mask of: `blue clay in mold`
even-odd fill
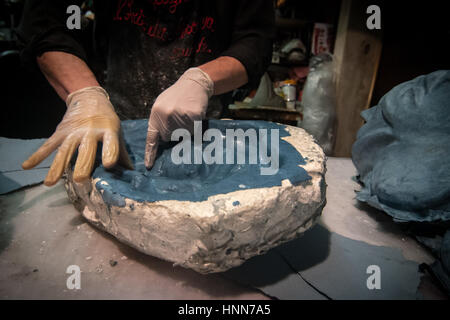
[[[107,170],[101,165],[96,168],[93,174],[93,178],[100,178],[96,185],[106,204],[122,207],[125,207],[125,197],[140,202],[151,202],[165,200],[194,201],[205,201],[208,197],[218,194],[223,194],[239,190],[280,186],[282,180],[289,179],[292,184],[296,185],[311,178],[304,169],[298,166],[305,163],[303,156],[291,145],[280,138],[290,135],[283,125],[262,121],[214,120],[208,120],[203,123],[203,128],[218,128],[223,134],[225,140],[225,129],[245,129],[254,128],[258,134],[258,129],[268,129],[267,137],[268,149],[270,154],[271,129],[279,129],[279,171],[273,175],[260,175],[261,164],[188,164],[175,165],[171,159],[171,149],[177,143],[161,143],[158,152],[158,156],[152,169],[148,171],[144,165],[144,154],[148,120],[141,120],[128,120],[121,122],[127,149],[134,164],[135,170],[128,170],[118,166],[111,170]],[[248,156],[248,140],[246,140],[246,153]],[[205,141],[203,147],[211,142]],[[107,185],[101,183],[107,181]]]

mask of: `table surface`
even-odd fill
[[[0,299],[270,299],[266,295],[255,289],[243,286],[218,274],[203,275],[181,267],[173,267],[171,263],[143,254],[121,243],[108,234],[98,230],[89,224],[69,201],[61,181],[55,186],[50,188],[40,185],[20,190],[0,197]],[[360,187],[352,178],[356,171],[350,159],[342,158],[329,158],[327,162],[327,203],[319,223],[331,231],[352,239],[362,241],[374,245],[391,247],[400,249],[407,260],[430,263],[435,259],[412,238],[404,234],[398,225],[386,214],[358,202],[355,198],[355,191]],[[69,265],[78,265],[81,270],[81,290],[67,290],[66,282],[69,275],[66,271]],[[425,298],[444,298],[443,294],[427,279],[423,279],[420,289]],[[111,260],[118,263],[112,267]]]

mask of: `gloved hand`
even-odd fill
[[[163,141],[170,141],[171,135],[174,130],[180,128],[184,128],[193,133],[194,121],[202,120],[205,116],[209,98],[213,95],[214,89],[214,84],[210,77],[205,72],[198,68],[190,68],[179,78],[177,82],[160,94],[156,100],[152,108],[149,120],[145,154],[145,165],[148,170],[153,166],[156,156],[160,137]]]
[[[124,144],[120,128],[120,121],[113,108],[106,91],[100,87],[86,87],[70,94],[66,99],[67,111],[51,137],[29,158],[22,165],[23,169],[31,169],[51,154],[57,147],[58,150],[44,182],[48,186],[54,185],[60,178],[64,170],[68,166],[75,151],[78,146],[78,154],[73,175],[74,181],[79,182],[89,178],[94,164],[98,141],[103,141],[102,158],[103,165],[107,168],[114,166],[118,160],[126,167],[132,169],[132,165]]]

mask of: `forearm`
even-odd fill
[[[37,62],[41,70],[49,82],[61,98],[65,101],[69,94],[75,91],[86,87],[95,86],[100,86],[94,75],[85,62],[74,55],[64,52],[50,51],[43,54],[37,58]]]
[[[245,68],[240,61],[236,59],[231,57],[224,56],[216,59],[200,66],[199,67],[201,70],[208,74],[211,79],[214,83],[214,95],[217,95],[225,93],[240,87],[248,82],[248,76]]]

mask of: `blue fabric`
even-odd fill
[[[359,174],[357,178],[362,186],[361,191],[357,193],[357,199],[381,210],[392,216],[396,222],[422,222],[424,229],[431,224],[437,238],[441,238],[442,230],[448,229],[450,217],[450,70],[441,70],[414,79],[396,86],[381,99],[379,104],[360,113],[367,122],[359,131],[352,150],[352,159]],[[446,290],[450,293],[450,228],[444,235],[444,241],[440,241],[436,248],[430,247],[436,251],[438,260],[432,264],[430,269]],[[435,243],[434,238],[418,237],[418,240],[426,245]]]
[[[358,179],[364,187],[357,195],[357,199],[384,211],[399,221],[446,221],[450,219],[450,71],[437,71],[430,74],[418,77],[395,87],[380,100],[379,104],[360,113],[367,123],[359,130],[352,152],[353,161],[359,173]]]

